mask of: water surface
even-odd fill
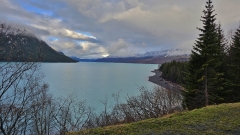
[[[42,71],[45,75],[44,81],[48,83],[50,87],[50,92],[56,97],[62,97],[66,98],[71,94],[80,100],[86,100],[87,103],[98,110],[104,106],[100,103],[106,96],[108,97],[109,105],[113,104],[112,94],[117,94],[120,90],[120,100],[123,101],[127,95],[139,95],[139,87],[144,86],[151,90],[154,86],[154,84],[148,81],[148,77],[154,74],[150,72],[159,66],[155,64],[135,64],[113,63],[89,63],[42,63]]]

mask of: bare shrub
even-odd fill
[[[63,134],[63,135],[70,131],[77,131],[84,128],[84,127],[89,120],[92,115],[92,109],[86,105],[85,101],[79,101],[70,96],[70,97],[66,99],[62,99],[60,98],[55,101],[59,102],[57,104],[56,112],[54,117],[56,125],[56,127],[58,131],[61,135]]]
[[[1,72],[0,73],[0,80],[1,84],[0,89],[0,128],[2,133],[5,134],[14,134],[18,133],[18,134],[27,132],[28,124],[31,119],[32,115],[30,115],[33,98],[31,97],[35,97],[39,92],[38,91],[43,84],[40,83],[41,77],[42,76],[38,74],[39,65],[35,63],[26,63],[22,62],[24,63],[2,63],[0,67]]]
[[[119,93],[115,95],[114,96],[116,102],[117,103],[113,106],[111,111],[110,111],[106,109],[110,107],[108,105],[107,98],[104,103],[103,101],[104,107],[104,111],[98,115],[95,116],[91,123],[95,123],[95,127],[100,127],[117,124],[133,122],[150,118],[155,118],[163,116],[174,112],[175,111],[181,111],[182,109],[182,96],[180,90],[176,89],[170,90],[165,89],[161,87],[155,87],[152,91],[145,88],[146,87],[141,87],[140,90],[140,95],[136,96],[128,96],[125,103],[119,103]]]
[[[44,84],[38,89],[32,98],[32,103],[30,107],[31,109],[30,113],[31,117],[32,117],[30,122],[29,123],[29,127],[31,128],[30,133],[31,131],[31,134],[45,135],[49,135],[55,132],[55,126],[54,119],[56,108],[56,103],[55,105],[54,100],[52,97],[48,92],[48,85]]]

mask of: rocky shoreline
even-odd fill
[[[162,72],[161,72],[157,69],[153,70],[155,71],[150,71],[156,74],[152,76],[150,76],[148,81],[149,81],[157,85],[167,89],[170,90],[184,90],[183,87],[180,86],[180,85],[173,83],[169,81],[166,81],[166,80],[162,78]]]

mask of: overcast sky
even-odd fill
[[[82,58],[91,58],[104,57],[109,55],[126,56],[136,52],[144,52],[165,49],[174,49],[176,48],[190,50],[194,44],[194,40],[197,38],[199,33],[196,27],[201,27],[202,25],[199,19],[203,14],[202,12],[207,0],[1,0],[0,9],[0,20],[15,25],[19,25],[24,27],[49,44],[55,50],[64,52],[67,56],[76,56]],[[215,11],[217,15],[217,22],[221,22],[226,35],[229,30],[234,30],[239,26],[240,16],[240,0],[213,0]]]

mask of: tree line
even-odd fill
[[[160,68],[161,71],[163,71],[163,78],[173,81],[182,85],[185,87],[184,98],[183,104],[186,108],[191,109],[199,108],[210,105],[216,104],[236,102],[240,102],[240,27],[234,32],[230,33],[230,37],[227,39],[224,35],[224,33],[221,27],[221,23],[216,23],[216,14],[214,14],[214,7],[212,3],[212,0],[208,0],[206,3],[205,10],[203,10],[203,15],[201,19],[203,26],[202,28],[197,28],[200,32],[199,36],[196,40],[188,62],[186,63],[174,62],[163,64]]]
[[[162,76],[161,77],[166,80],[169,81],[174,82],[172,83],[176,83],[180,85],[181,85],[185,84],[184,75],[186,71],[187,63],[188,62],[184,62],[176,61],[174,59],[174,61],[167,63],[163,63],[159,68],[159,69],[162,73]]]

